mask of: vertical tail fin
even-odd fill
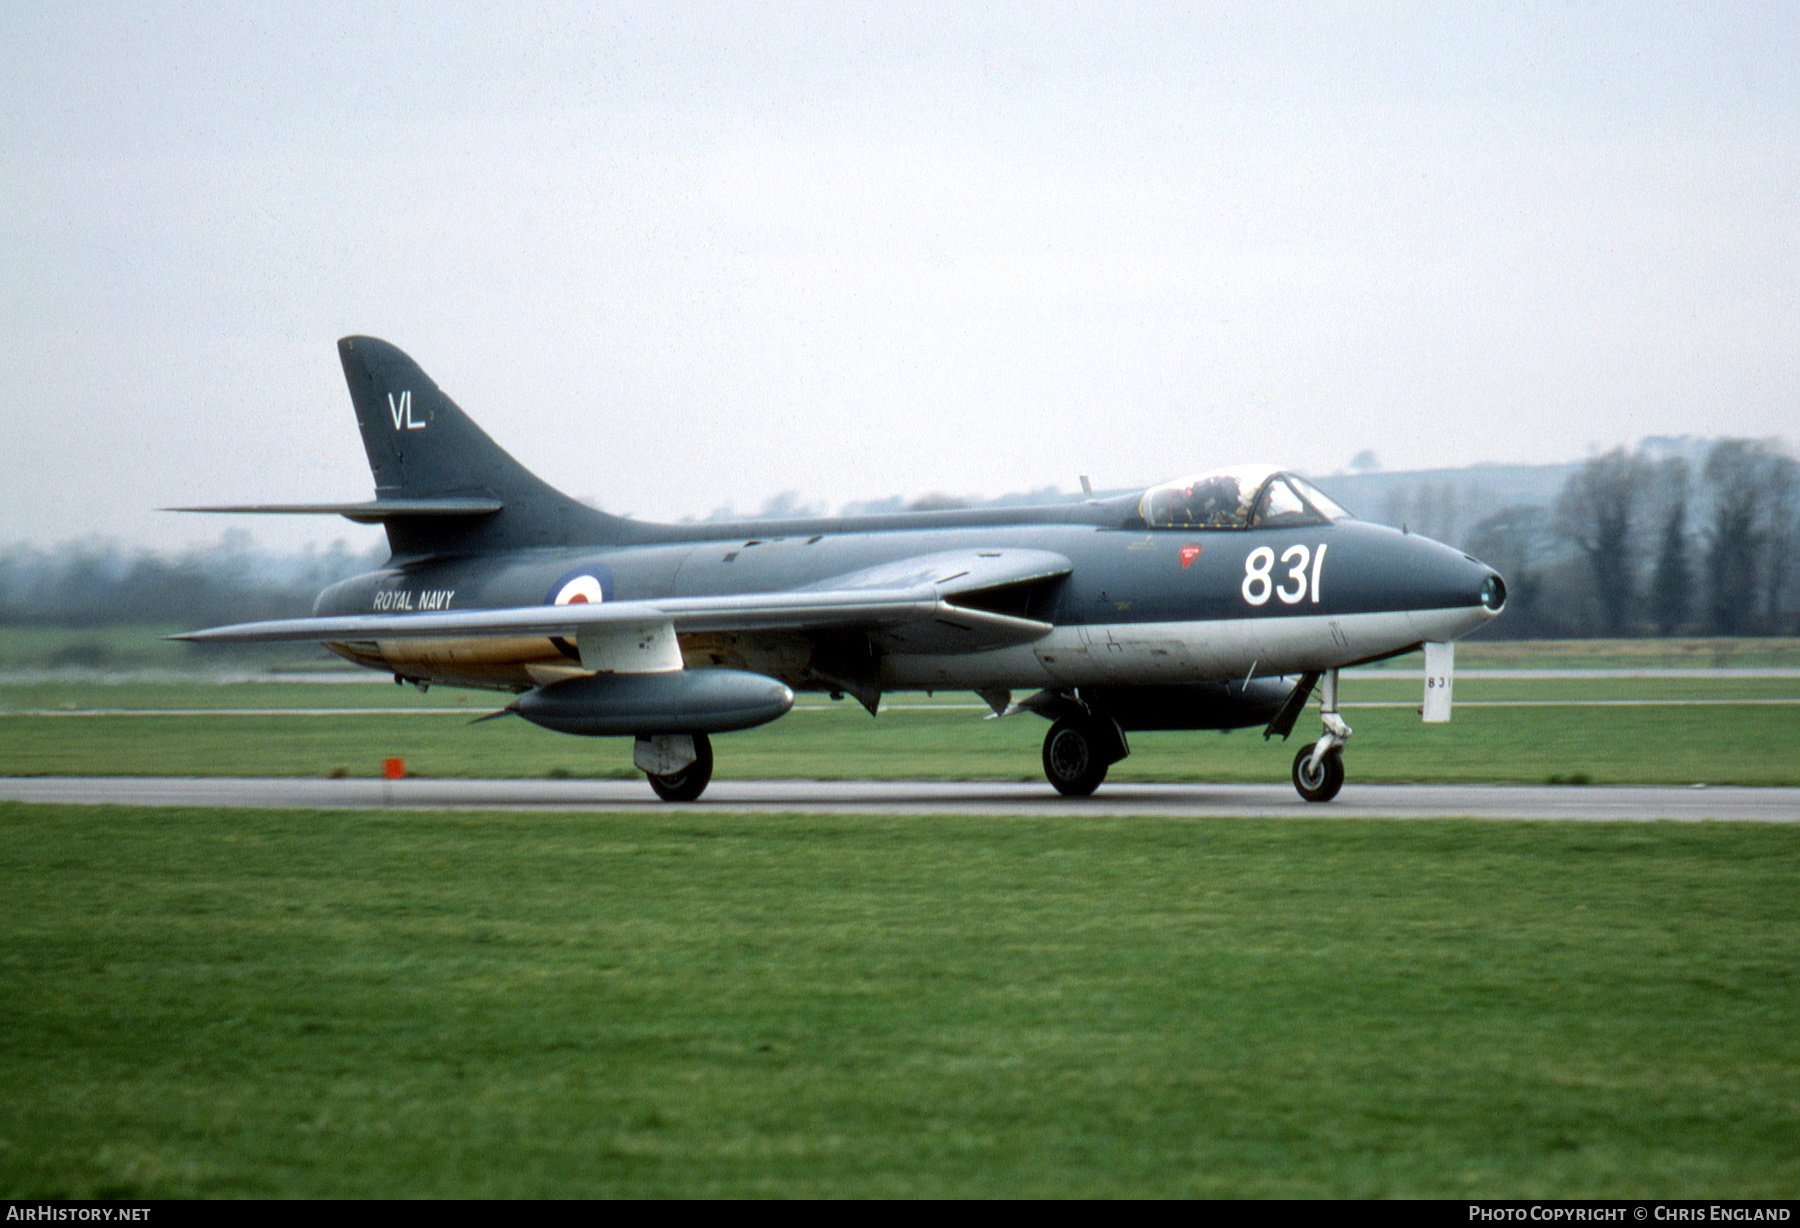
[[[622,522],[570,499],[542,481],[502,449],[439,388],[412,359],[391,344],[370,337],[354,336],[339,340],[340,357],[375,483],[377,500],[498,499],[500,510],[481,513],[395,514],[382,517],[394,554],[471,553],[531,546],[608,543],[617,540]]]

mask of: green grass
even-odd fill
[[[1800,668],[1800,638],[1787,637],[1738,638],[1658,638],[1602,640],[1535,640],[1507,641],[1476,638],[1458,643],[1457,666],[1471,669]],[[1393,659],[1389,667],[1418,669],[1417,655]]]
[[[435,688],[424,694],[369,671],[355,671],[330,684],[265,678],[219,681],[125,674],[107,680],[47,673],[24,681],[0,679],[0,713],[57,710],[160,710],[256,708],[444,708],[479,715],[502,707],[512,696],[503,692]],[[1550,704],[1595,699],[1626,700],[1800,698],[1800,677],[1639,678],[1620,675],[1596,678],[1458,677],[1455,692],[1458,703],[1523,700]],[[1343,702],[1350,708],[1372,703],[1402,702],[1418,706],[1422,686],[1416,665],[1410,676],[1398,671],[1352,671],[1343,677]],[[978,716],[987,710],[972,693],[951,691],[934,695],[899,693],[884,700],[883,714],[925,706],[967,708]],[[799,706],[862,712],[851,700],[834,704],[820,694],[802,694]]]
[[[503,696],[435,690],[428,696],[390,685],[140,685],[0,687],[0,748],[0,775],[379,775],[384,757],[403,757],[414,774],[435,777],[634,777],[627,740],[574,738],[546,732],[513,717],[472,727],[467,720],[500,706]],[[1354,781],[1528,782],[1582,778],[1595,783],[1800,785],[1800,705],[1459,707],[1451,724],[1423,725],[1415,714],[1419,683],[1375,678],[1346,684],[1346,716],[1355,731],[1346,759]],[[1039,751],[1046,724],[1032,715],[985,721],[981,710],[895,706],[873,720],[852,703],[799,709],[769,726],[715,738],[718,778],[1041,780]],[[1316,720],[1308,715],[1289,744],[1264,742],[1259,731],[1133,734],[1131,757],[1113,768],[1111,781],[1282,781],[1299,740],[1316,735]],[[1459,681],[1458,699],[1531,697],[1554,703],[1585,696],[1651,697],[1655,680],[1496,682]],[[442,708],[443,713],[334,716],[244,715],[22,715],[73,708],[379,707],[396,704]],[[1793,697],[1793,679],[1740,679],[1668,684],[1683,696],[1723,698]],[[1357,708],[1356,698],[1410,706]]]
[[[1800,1174],[1800,926],[1792,902],[1800,829],[1784,826],[1179,820],[653,816],[206,811],[0,805],[0,867],[9,886],[0,991],[0,1192],[7,1196],[1066,1196],[1789,1197]]]
[[[505,694],[435,689],[425,695],[362,673],[366,681],[331,684],[177,681],[124,672],[112,680],[48,674],[0,684],[0,774],[263,775],[378,775],[385,757],[403,757],[414,774],[438,777],[631,777],[629,746],[621,739],[578,739],[547,733],[513,718],[471,727],[465,721],[503,706]],[[1419,679],[1379,669],[1345,676],[1345,714],[1356,731],[1346,757],[1352,780],[1800,785],[1800,704],[1625,707],[1564,706],[1584,701],[1800,699],[1795,678],[1459,678],[1457,715],[1448,726],[1423,726],[1411,710],[1420,699]],[[769,726],[717,738],[719,778],[1038,780],[1043,721],[1031,716],[984,721],[982,709],[942,710],[905,706],[924,697],[902,696],[876,720],[850,702],[832,705],[809,695],[800,710]],[[1790,667],[1800,664],[1800,640],[1648,641],[1469,643],[1458,652],[1462,669],[1551,668]],[[1270,746],[1251,729],[1230,734],[1158,733],[1132,735],[1133,756],[1112,769],[1110,780],[1250,782],[1284,779],[1296,744]],[[427,715],[297,717],[273,715],[42,716],[37,713],[142,710],[393,707],[442,709]],[[44,646],[31,629],[0,629],[0,656],[29,657]],[[1317,733],[1311,714],[1296,729],[1297,740]],[[973,704],[969,694],[949,692],[937,700]],[[1482,702],[1530,704],[1523,707],[1481,707]],[[1417,656],[1394,663],[1416,672]]]
[[[310,672],[331,668],[348,669],[340,659],[315,645],[199,645],[170,642],[164,637],[193,627],[170,625],[133,625],[89,628],[36,625],[0,625],[0,671],[42,670],[69,667],[119,671],[148,669],[234,672],[249,668],[293,669]],[[1800,638],[1758,637],[1543,641],[1466,640],[1458,645],[1458,666],[1465,669],[1588,668],[1800,668]],[[1415,653],[1375,667],[1418,670],[1420,658]]]
[[[167,641],[166,636],[194,628],[175,625],[135,625],[92,627],[0,624],[0,672],[18,672],[69,669],[109,672],[157,670],[208,673],[268,669],[283,669],[310,672],[343,666],[342,660],[318,645],[199,645]]]

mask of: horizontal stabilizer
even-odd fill
[[[367,524],[382,523],[401,517],[464,517],[489,515],[502,509],[504,503],[492,497],[435,497],[410,499],[383,499],[352,503],[269,504],[166,508],[161,510],[178,512],[297,515],[336,514],[355,522]]]

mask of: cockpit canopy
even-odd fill
[[[1138,507],[1147,527],[1229,529],[1317,524],[1351,517],[1351,513],[1299,476],[1267,467],[1246,466],[1214,471],[1162,484],[1145,492]]]

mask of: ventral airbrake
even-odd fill
[[[1030,712],[1050,722],[1041,755],[1048,782],[1068,797],[1092,794],[1140,731],[1261,727],[1285,740],[1316,692],[1323,731],[1295,754],[1291,774],[1301,797],[1322,803],[1340,790],[1349,730],[1338,710],[1340,669],[1426,649],[1426,719],[1448,718],[1449,645],[1501,613],[1506,588],[1496,571],[1458,550],[1404,531],[1363,523],[1299,475],[1260,465],[1216,470],[1123,496],[1043,507],[934,511],[864,517],[667,525],[608,515],[558,493],[504,452],[401,350],[360,335],[340,340],[338,350],[376,487],[372,501],[179,509],[201,511],[335,514],[384,526],[393,555],[383,568],[327,588],[309,618],[218,627],[177,637],[198,642],[314,641],[398,681],[514,692],[504,711],[560,733],[633,738],[633,761],[665,800],[696,800],[713,775],[712,735],[753,727],[785,715],[799,690],[854,697],[873,715],[890,692],[972,690],[1000,716]]]

